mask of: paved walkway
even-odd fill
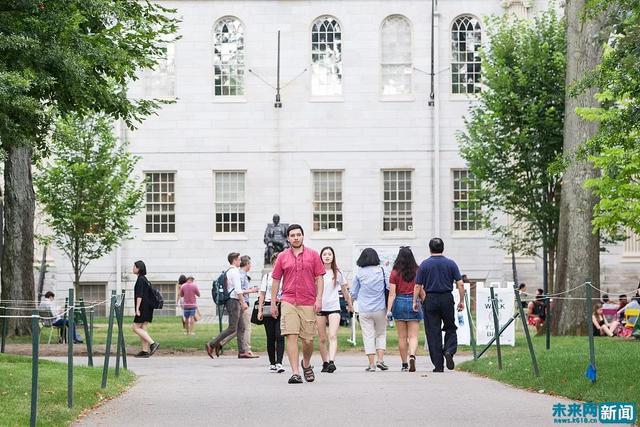
[[[364,373],[364,356],[351,354],[340,355],[337,359],[338,370],[333,374],[320,373],[316,368],[317,382],[294,385],[286,384],[291,371],[281,374],[267,372],[265,365],[267,359],[240,360],[233,356],[224,356],[214,360],[209,359],[203,351],[202,356],[158,357],[147,359],[129,358],[129,366],[138,376],[136,384],[127,393],[105,404],[75,424],[79,426],[200,426],[211,425],[238,426],[336,426],[348,424],[354,426],[401,426],[405,425],[456,426],[552,425],[552,404],[569,401],[550,396],[518,390],[493,381],[454,371],[436,374],[426,367],[425,357],[419,357],[419,369],[417,373],[399,372],[398,356],[390,356],[386,361],[392,366],[388,372]],[[320,364],[316,354],[313,363]]]

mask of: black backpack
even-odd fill
[[[162,295],[158,289],[152,287],[150,282],[147,281],[147,285],[146,300],[147,300],[145,304],[155,309],[162,309],[164,304],[164,299]]]
[[[218,278],[213,281],[212,286],[212,298],[216,305],[224,305],[230,298],[230,293],[227,289],[227,272],[230,270],[226,270],[221,273]]]

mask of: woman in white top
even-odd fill
[[[258,319],[263,321],[267,339],[267,348],[270,365],[268,371],[280,373],[285,371],[282,365],[285,343],[285,338],[281,334],[280,323],[280,319],[274,318],[270,315],[265,315],[264,310],[265,303],[268,310],[270,310],[272,282],[271,272],[264,275],[259,290],[259,302]],[[278,253],[274,253],[271,258],[271,265],[275,265]],[[280,293],[277,301],[279,305]]]
[[[340,322],[340,305],[339,292],[341,288],[348,305],[348,310],[352,313],[352,302],[347,287],[347,282],[337,266],[334,249],[330,247],[324,247],[320,252],[321,258],[324,264],[326,272],[324,276],[324,287],[322,299],[322,309],[320,313],[316,313],[316,321],[319,334],[319,348],[323,363],[322,372],[332,373],[336,370],[335,361],[337,350],[337,334]]]

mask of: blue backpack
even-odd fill
[[[227,272],[230,270],[226,270],[221,273],[218,278],[213,281],[212,288],[212,298],[216,305],[224,305],[230,298],[230,293],[227,289]]]

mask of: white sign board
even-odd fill
[[[457,310],[457,306],[460,300],[459,296],[459,292],[456,286],[454,284],[454,289],[452,292],[454,298],[455,308],[455,323],[458,328],[457,331],[457,336],[458,344],[463,345],[470,345],[470,332],[471,324],[470,320],[468,316],[466,304],[463,311],[459,312]],[[469,296],[470,288],[469,282],[464,284],[466,292]],[[443,341],[444,339],[444,331],[443,333]]]
[[[489,287],[485,287],[483,282],[478,282],[476,288],[476,340],[478,344],[487,344],[493,337],[495,332],[490,293]],[[490,283],[494,288],[495,296],[498,301],[498,322],[501,327],[510,319],[514,312],[515,304],[515,298],[513,289],[506,287],[500,287],[500,283]],[[500,337],[500,344],[515,346],[515,321],[509,326]]]

